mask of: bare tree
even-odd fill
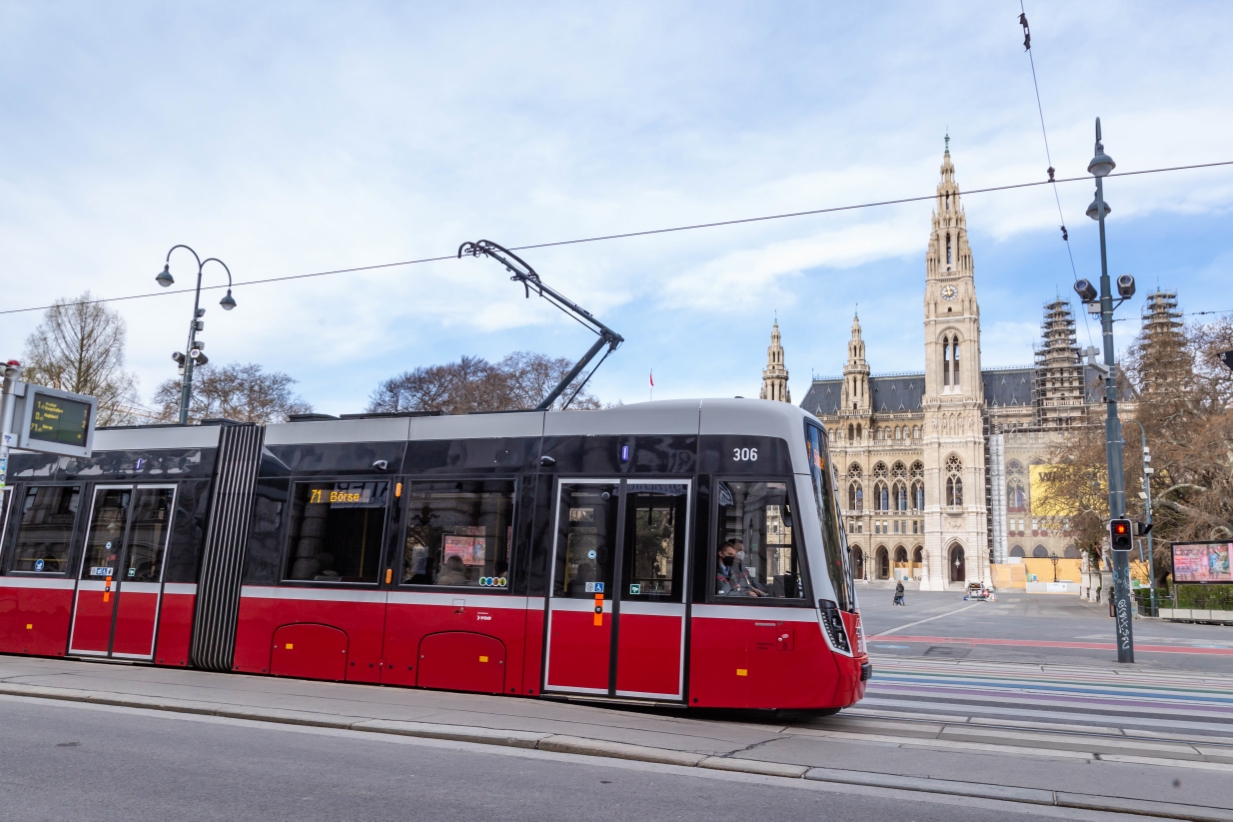
[[[28,382],[96,397],[99,405],[97,425],[119,425],[133,421],[137,399],[136,378],[124,368],[125,360],[126,326],[120,314],[97,302],[88,290],[76,299],[59,299],[47,310],[41,323],[27,339],[24,357],[23,378]]]
[[[515,352],[494,365],[483,358],[464,356],[456,363],[420,367],[384,381],[370,396],[369,412],[438,411],[453,414],[463,414],[472,412],[533,409],[570,370],[572,362],[563,358],[552,358],[529,352]],[[582,391],[570,404],[569,408],[588,409],[601,407],[599,401],[591,394]],[[560,409],[578,387],[577,379],[553,406]]]
[[[312,412],[312,406],[301,398],[292,394],[290,387],[298,381],[281,372],[264,372],[259,365],[234,363],[218,367],[208,365],[195,367],[189,414],[190,421],[221,418],[242,422],[265,423],[286,421],[289,415]],[[164,381],[157,389],[153,400],[161,419],[170,421],[178,418],[182,382],[178,379]]]
[[[509,354],[497,366],[507,374],[510,381],[511,399],[515,408],[535,408],[568,373],[575,363],[566,358],[554,358],[538,353],[522,351]],[[601,408],[600,400],[586,390],[578,391],[581,381],[580,377],[571,383],[554,404],[553,410],[561,410],[577,390],[578,392],[568,407],[582,411]]]

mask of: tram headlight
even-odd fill
[[[835,602],[824,599],[819,599],[819,607],[823,624],[833,647],[847,654],[852,654],[851,647],[840,610]]]

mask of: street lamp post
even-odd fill
[[[1143,473],[1142,477],[1143,491],[1139,493],[1145,503],[1145,513],[1146,537],[1148,545],[1149,590],[1152,616],[1157,615],[1156,593],[1154,583],[1154,562],[1153,537],[1151,529],[1152,521],[1152,501],[1150,487],[1150,476],[1155,472],[1150,465],[1151,457],[1146,441],[1145,429],[1140,421],[1132,419],[1127,421],[1136,425],[1140,428],[1141,433],[1143,464]],[[1140,541],[1139,549],[1141,562],[1143,560],[1142,541]]]
[[[1106,376],[1106,449],[1110,519],[1121,519],[1125,513],[1125,501],[1121,429],[1117,408],[1117,375],[1113,337],[1113,317],[1114,303],[1107,261],[1105,218],[1110,210],[1103,198],[1103,180],[1115,167],[1114,161],[1103,150],[1100,119],[1095,120],[1095,154],[1088,167],[1096,182],[1095,199],[1085,213],[1099,224],[1101,271],[1099,301],[1103,338],[1103,351]],[[1114,593],[1118,662],[1134,663],[1129,578],[1129,559],[1125,551],[1111,550],[1114,581]],[[1119,296],[1124,300],[1134,294],[1134,279],[1127,274],[1118,279]],[[1089,282],[1082,280],[1076,283],[1076,289],[1087,303],[1096,296]]]
[[[190,323],[186,352],[174,352],[173,359],[180,365],[183,375],[183,380],[179,413],[179,423],[183,425],[187,424],[191,397],[191,388],[194,365],[205,365],[209,360],[203,352],[204,343],[196,338],[196,334],[204,329],[204,323],[200,318],[205,315],[205,310],[199,307],[204,265],[210,262],[215,262],[222,266],[227,273],[228,285],[226,294],[220,303],[224,310],[230,311],[235,308],[236,302],[231,294],[232,278],[228,267],[221,260],[212,257],[202,260],[191,247],[178,243],[168,251],[164,268],[155,278],[161,287],[169,287],[175,282],[169,270],[170,255],[177,249],[184,248],[193,255],[197,263],[197,278],[193,313]]]

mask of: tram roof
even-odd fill
[[[792,441],[801,436],[801,420],[813,416],[791,404],[761,400],[736,398],[732,399],[686,399],[636,403],[597,410],[550,412],[536,411],[430,416],[378,416],[331,420],[303,420],[266,426],[265,442],[270,445],[381,441],[470,439],[604,435],[695,435],[754,434],[776,436]]]

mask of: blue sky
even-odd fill
[[[150,292],[168,247],[181,242],[226,261],[238,281],[449,254],[463,241],[487,238],[510,246],[932,193],[946,131],[963,189],[1043,179],[1046,162],[1016,2],[879,4],[647,2],[591,7],[574,3],[230,3],[0,3],[0,301],[5,309],[40,305],[87,290],[108,297]],[[922,203],[527,252],[544,279],[598,315],[628,339],[600,370],[593,388],[606,401],[646,399],[648,371],[655,369],[656,397],[757,395],[773,315],[779,314],[794,397],[803,397],[811,375],[840,372],[854,306],[859,303],[872,368],[879,373],[922,368],[921,298],[930,205]],[[252,361],[293,375],[303,396],[324,412],[358,411],[377,382],[402,370],[471,354],[496,359],[518,348],[576,358],[592,341],[575,323],[523,295],[492,261],[468,259],[234,290],[240,308],[224,315],[211,291],[203,339],[214,362]],[[1107,149],[1124,171],[1233,159],[1233,55],[1226,43],[1233,7],[1224,3],[1029,3],[1027,8],[1055,168],[1061,177],[1082,174],[1091,155],[1093,117],[1102,116]],[[1233,168],[1114,179],[1107,186],[1111,271],[1136,275],[1141,295],[1121,310],[1119,346],[1134,332],[1143,294],[1156,285],[1177,290],[1185,311],[1233,309]],[[965,198],[982,313],[984,365],[1028,364],[1045,300],[1073,292],[1052,193],[1044,187]],[[184,343],[191,294],[116,303],[129,325],[128,359],[146,397],[176,370],[168,355]],[[1080,277],[1098,274],[1096,225],[1083,216],[1093,186],[1074,182],[1059,189]],[[39,314],[0,315],[0,357],[17,357]],[[171,262],[180,285],[191,281],[187,254]],[[221,284],[221,269],[207,270],[207,284]]]

